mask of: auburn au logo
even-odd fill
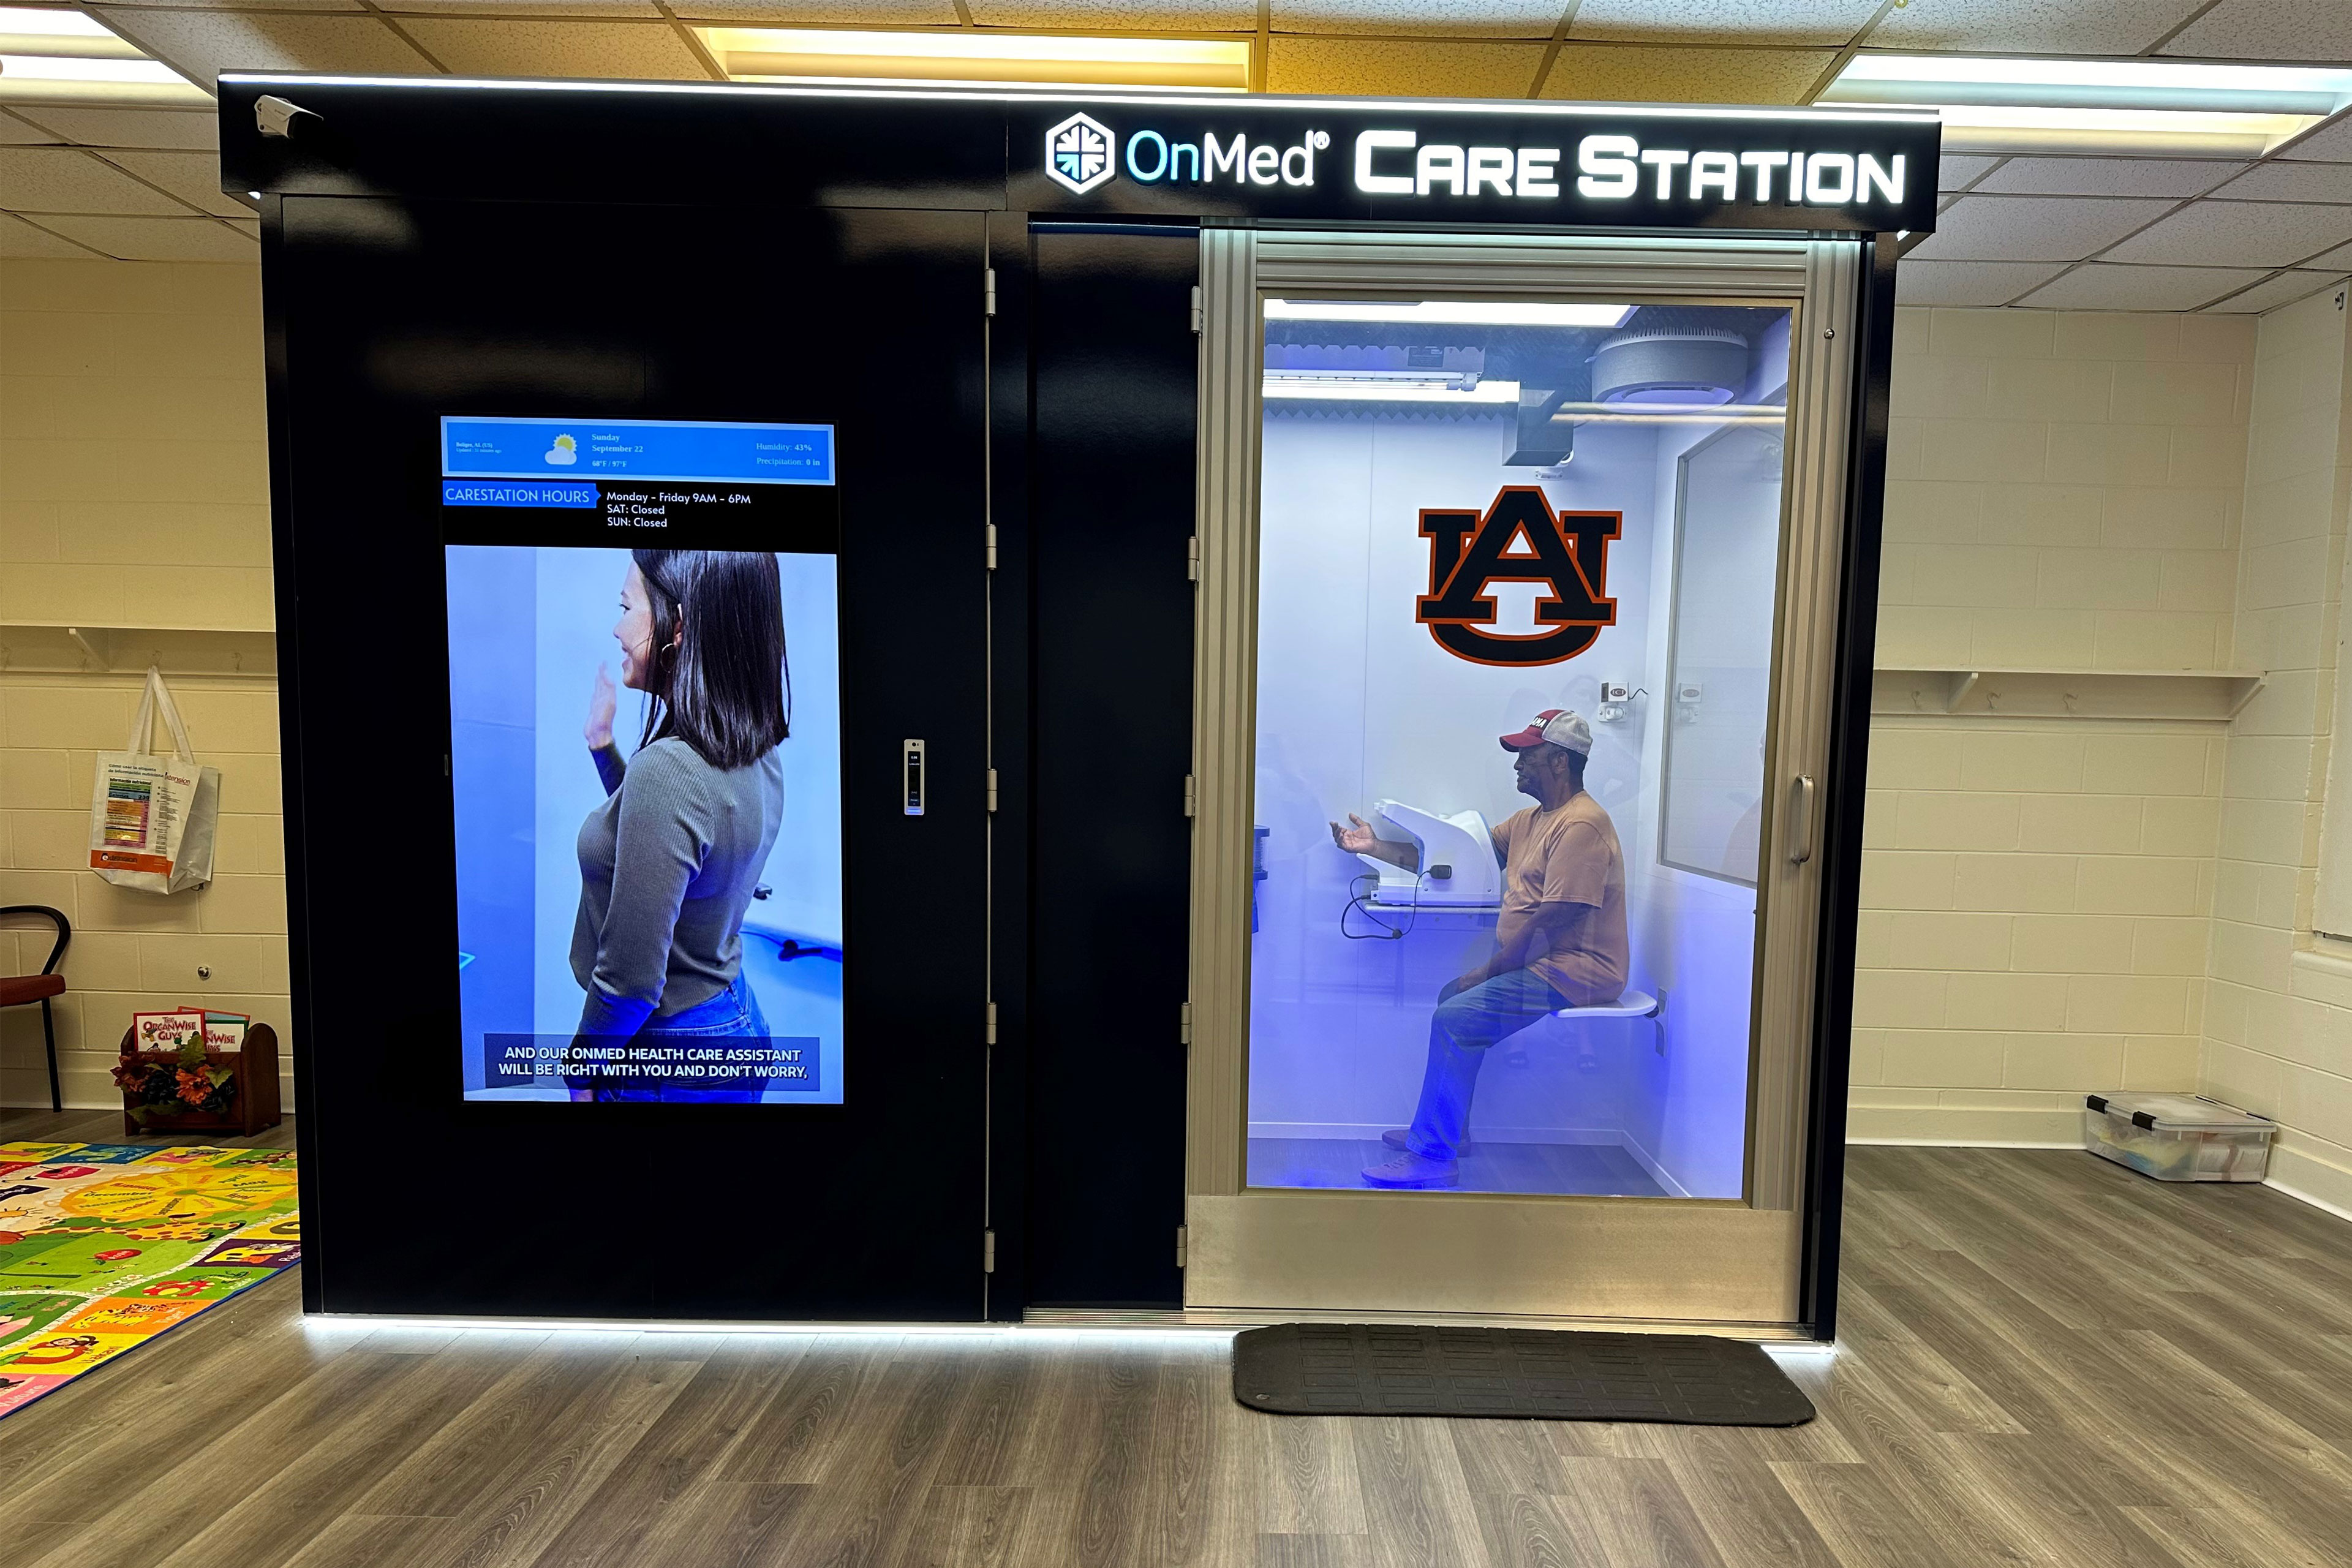
[[[1607,553],[1622,530],[1622,511],[1555,511],[1537,486],[1502,488],[1487,511],[1428,509],[1420,511],[1420,532],[1431,542],[1430,592],[1417,600],[1416,616],[1441,647],[1465,660],[1496,666],[1531,667],[1559,663],[1586,651],[1616,616],[1615,600],[1607,595]],[[1485,595],[1494,582],[1536,582],[1549,585],[1549,595],[1538,601],[1533,616],[1542,629],[1531,634],[1500,634],[1487,629],[1496,619],[1496,601]]]

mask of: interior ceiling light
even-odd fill
[[[1821,103],[1889,108],[1934,108],[1942,119],[1947,152],[2147,153],[2239,157],[2261,155],[2352,102],[2352,69],[2132,60],[2047,59],[1864,54],[1855,57],[1819,99]]]
[[[1267,299],[1264,302],[1265,319],[1362,322],[1595,327],[1612,328],[1622,324],[1636,309],[1630,304],[1569,302],[1542,303],[1461,300],[1399,301],[1362,301]]]
[[[1262,384],[1263,396],[1272,399],[1299,399],[1456,405],[1518,405],[1521,385],[1517,381],[1481,379],[1465,385],[1466,377],[1428,374],[1418,377],[1374,373],[1276,371],[1265,373]]]
[[[1786,423],[1786,408],[1771,405],[1639,403],[1563,403],[1551,417],[1553,422],[1573,426],[1593,424],[1700,424],[1713,426],[1727,424],[1776,425]]]
[[[213,99],[198,87],[80,12],[0,5],[0,103],[209,106]]]
[[[705,27],[697,31],[732,80],[747,81],[873,79],[982,82],[1007,85],[1173,88],[1242,91],[1247,89],[1251,46],[1244,40],[1029,35],[994,31],[888,31],[730,27]]]

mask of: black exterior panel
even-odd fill
[[[310,1304],[330,1311],[689,1319],[977,1319],[982,1310],[983,940],[976,892],[984,849],[982,218],[970,213],[666,209],[646,223],[609,209],[288,196],[266,253],[280,627],[289,650],[282,700]],[[829,422],[839,426],[845,863],[845,1105],[467,1104],[459,1066],[444,589],[436,506],[441,414]],[[395,1149],[460,1183],[465,1201],[432,1216],[373,1151]],[[898,742],[913,735],[929,742],[930,811],[909,818],[898,802]],[[374,790],[391,818],[354,843],[351,812]],[[690,269],[743,284],[731,305],[684,283]]]
[[[1186,1052],[1178,1029],[1188,984],[1190,823],[1182,809],[1183,779],[1191,768],[1194,593],[1185,564],[1193,527],[1198,341],[1190,325],[1199,250],[1196,230],[1041,227],[1035,235],[1032,496],[1034,626],[1029,1041],[1029,1294],[1034,1304],[1173,1307],[1181,1303],[1175,1232],[1182,1223]]]

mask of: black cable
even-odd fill
[[[1406,923],[1401,927],[1389,925],[1372,913],[1369,893],[1377,890],[1380,879],[1377,873],[1361,874],[1354,879],[1354,890],[1342,910],[1339,924],[1340,933],[1349,940],[1400,941],[1417,925],[1420,892],[1430,873],[1424,870],[1415,874],[1413,900]],[[1376,931],[1359,933],[1349,930],[1349,912],[1360,913],[1376,928]]]

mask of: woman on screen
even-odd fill
[[[584,733],[607,796],[584,820],[576,841],[583,882],[571,955],[573,973],[587,994],[567,1081],[576,1100],[756,1101],[767,1084],[768,1027],[742,971],[740,923],[779,831],[783,800],[780,744],[789,733],[789,679],[777,559],[766,552],[633,551],[614,635],[620,645],[622,685],[646,694],[646,716],[636,751],[625,762],[612,740],[616,692],[600,665]]]

